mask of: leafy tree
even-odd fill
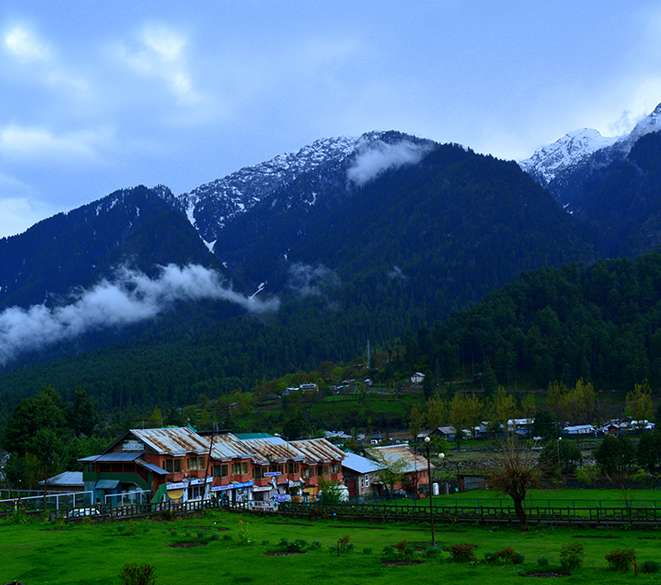
[[[626,407],[625,411],[627,415],[638,421],[648,420],[652,418],[653,414],[653,402],[651,388],[647,382],[643,384],[636,384],[633,391],[626,394]]]
[[[545,410],[537,412],[534,416],[533,431],[533,435],[541,437],[547,440],[557,436],[555,422],[550,412]]]
[[[539,466],[545,480],[558,481],[563,477],[574,473],[582,460],[582,455],[580,450],[573,441],[563,440],[548,441],[539,456]]]
[[[517,412],[516,399],[501,386],[499,386],[494,396],[494,413],[496,421],[505,425],[509,419],[515,418]]]
[[[76,436],[89,436],[93,435],[99,420],[99,414],[95,404],[85,389],[77,389],[74,391],[72,404],[68,410],[68,416],[69,426],[73,431]]]
[[[25,399],[16,407],[7,424],[3,441],[4,446],[8,451],[22,456],[28,451],[31,443],[38,431],[51,430],[57,433],[62,432],[66,426],[66,417],[64,408],[59,394],[53,388],[47,388],[31,398]]]
[[[482,401],[474,394],[465,394],[456,393],[450,402],[449,409],[449,417],[450,421],[457,430],[457,438],[460,438],[462,428],[468,428],[472,431],[473,427],[479,422],[483,409]]]
[[[661,430],[657,429],[652,432],[643,433],[640,438],[637,448],[637,462],[651,473],[655,473],[657,469],[661,464]]]
[[[635,453],[629,441],[623,437],[606,436],[597,449],[594,454],[597,462],[601,469],[602,473],[614,481],[622,481],[631,468],[635,460]]]

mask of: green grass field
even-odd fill
[[[27,585],[118,585],[121,567],[127,562],[150,563],[156,567],[158,585],[179,585],[199,582],[207,585],[250,584],[333,583],[337,585],[423,583],[452,583],[456,585],[487,582],[491,585],[538,583],[546,579],[519,576],[520,572],[536,568],[537,557],[544,556],[553,564],[558,563],[560,545],[574,541],[585,546],[585,565],[572,576],[560,578],[560,582],[585,584],[660,583],[661,575],[616,574],[607,569],[604,554],[616,548],[628,547],[636,549],[639,561],[652,560],[661,561],[661,532],[573,529],[532,529],[527,534],[511,529],[493,529],[464,526],[438,526],[439,539],[442,544],[473,543],[478,545],[478,558],[510,545],[526,556],[525,564],[518,566],[493,566],[480,563],[475,565],[450,562],[446,554],[416,565],[385,567],[380,558],[382,548],[404,540],[424,544],[429,542],[428,526],[388,525],[323,521],[314,522],[213,512],[203,517],[171,521],[148,520],[131,522],[70,525],[49,525],[35,521],[27,524],[0,524],[0,584],[17,578]],[[275,557],[266,555],[281,538],[321,541],[321,549],[301,554]],[[329,550],[342,536],[349,536],[356,549],[339,557]],[[178,548],[170,545],[183,540],[195,540],[198,533],[202,536],[218,535],[202,547]],[[240,544],[242,534],[251,542]]]
[[[648,507],[661,507],[661,490],[647,489],[571,489],[564,488],[560,489],[534,489],[530,490],[526,499],[526,506],[551,507],[567,506],[574,507],[624,507],[628,504],[633,506]],[[434,504],[439,505],[481,505],[512,506],[512,499],[500,492],[492,490],[474,490],[434,498]],[[407,500],[391,500],[391,504],[414,505],[428,506],[428,500]]]

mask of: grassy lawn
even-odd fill
[[[647,489],[631,489],[626,491],[618,489],[563,489],[534,489],[530,491],[526,499],[526,506],[553,507],[567,506],[586,507],[625,507],[628,498],[629,503],[634,506],[661,507],[661,490]],[[507,496],[499,492],[491,490],[472,490],[433,498],[436,505],[495,505],[512,506],[512,500]],[[393,505],[415,505],[428,506],[428,500],[406,500],[390,500]]]
[[[556,529],[533,530],[525,534],[512,529],[493,529],[464,526],[438,526],[439,538],[443,544],[468,543],[478,544],[478,557],[511,546],[526,556],[525,564],[517,566],[472,565],[448,561],[446,555],[415,565],[388,567],[381,563],[380,554],[383,547],[404,540],[414,543],[427,543],[430,535],[426,526],[388,525],[323,521],[316,522],[247,516],[215,512],[200,518],[171,521],[143,521],[82,525],[0,524],[0,584],[18,578],[27,585],[118,585],[120,568],[127,562],[149,562],[156,567],[158,585],[178,585],[196,582],[212,585],[262,583],[273,585],[297,583],[333,583],[339,585],[421,583],[469,584],[487,582],[491,585],[539,583],[541,578],[519,576],[520,571],[536,568],[536,559],[543,556],[556,565],[560,546],[572,542],[585,545],[585,565],[572,576],[563,578],[561,582],[586,584],[659,583],[660,575],[619,574],[607,570],[603,554],[615,548],[629,547],[636,549],[639,561],[652,560],[661,561],[661,534],[651,531],[629,531]],[[302,554],[275,557],[266,555],[281,538],[321,541],[321,548]],[[328,550],[344,535],[349,536],[356,549],[339,557]],[[207,544],[189,548],[171,547],[174,542],[195,539],[198,532],[201,536],[218,535]],[[242,533],[250,539],[249,544],[239,544]]]

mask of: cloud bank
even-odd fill
[[[244,296],[223,284],[217,272],[198,265],[188,265],[183,267],[170,264],[161,268],[158,277],[151,278],[139,271],[126,268],[119,269],[112,281],[105,279],[91,288],[77,292],[68,304],[49,308],[46,304],[35,305],[27,309],[13,307],[0,312],[0,365],[4,365],[22,353],[37,350],[62,341],[68,340],[101,328],[126,326],[153,318],[180,301],[222,300],[237,304],[252,313],[262,313],[278,310],[279,299],[260,300]]]
[[[395,169],[408,164],[417,164],[431,149],[430,145],[416,144],[408,140],[402,140],[392,144],[379,141],[372,144],[366,149],[358,153],[353,163],[347,171],[347,180],[359,186],[362,186],[388,170]]]
[[[332,270],[322,264],[314,266],[298,262],[292,264],[289,269],[288,287],[302,297],[317,296],[321,296],[325,289],[336,287],[340,284],[339,276]]]

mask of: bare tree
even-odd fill
[[[527,515],[525,511],[524,504],[528,489],[537,485],[539,477],[535,458],[531,451],[518,443],[515,439],[510,438],[503,445],[499,455],[497,467],[490,479],[490,485],[509,495],[512,499],[517,517],[523,530],[527,530],[528,526]]]

